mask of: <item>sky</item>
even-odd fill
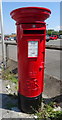
[[[3,2],[2,6],[3,10],[3,16],[4,30],[4,34],[9,34],[17,32],[16,31],[16,25],[15,24],[16,22],[11,18],[10,13],[12,10],[23,7],[34,6],[39,7],[43,7],[47,8],[51,10],[51,15],[50,16],[45,22],[48,24],[47,29],[51,29],[58,30],[60,29],[60,2]]]

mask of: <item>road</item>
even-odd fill
[[[46,49],[46,52],[45,59],[46,57],[45,61],[45,65],[46,69],[45,67],[45,73],[49,75],[51,75],[60,80],[61,78],[62,80],[61,70],[62,72],[62,61],[61,63],[62,59],[62,51],[58,50],[48,49]],[[62,39],[58,39],[56,40],[51,40],[48,42],[46,42],[46,45],[53,45],[58,46],[62,46]]]
[[[62,59],[62,57],[60,57],[62,53],[62,51],[49,49],[46,49],[45,58],[45,73],[54,77],[60,80],[60,76],[61,78],[60,74],[61,70],[60,72],[60,66],[61,62],[60,62]]]
[[[62,57],[61,56],[62,56],[62,51],[59,50],[46,49],[46,54],[45,54],[45,72],[46,74],[51,75],[54,77],[58,79],[62,79],[60,78],[61,77],[61,74],[60,74],[61,72],[60,72],[60,69],[61,67],[60,66],[62,66],[62,65],[60,61],[62,60]],[[17,46],[14,45],[9,45],[9,58],[14,60],[17,61]],[[49,42],[45,43],[49,45],[55,45],[57,46],[60,45],[60,42],[62,47],[62,41],[61,40],[50,40]],[[0,48],[1,49],[1,47]],[[61,42],[60,41],[61,41]],[[1,46],[1,45],[0,45]],[[1,50],[0,51],[1,51]],[[1,54],[1,53],[0,54]]]

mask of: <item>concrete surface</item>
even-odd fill
[[[60,46],[61,45],[62,47],[62,41],[61,43],[62,39],[58,39],[56,40],[49,40],[49,42],[46,42],[46,45],[51,45]]]
[[[62,81],[59,80],[50,75],[50,76],[46,74],[45,73],[44,80],[44,90],[43,94],[48,96],[45,97],[49,98],[53,98],[61,95],[62,93]]]
[[[62,39],[58,39],[56,40],[51,40],[48,42],[46,42],[46,49],[51,49],[58,50],[62,50]]]
[[[0,101],[1,105],[0,105],[0,114],[2,115],[0,116],[1,118],[10,118],[11,119],[11,118],[32,118],[32,120],[34,120],[34,115],[32,114],[31,116],[30,114],[26,114],[26,113],[24,113],[18,109],[17,104],[18,103],[18,98],[14,96],[14,94],[12,94],[12,92],[15,92],[15,90],[13,89],[14,91],[12,91],[12,88],[14,88],[15,87],[13,83],[11,83],[11,81],[8,80],[3,80],[2,83],[3,84],[3,91],[2,92],[0,91],[0,100],[1,100],[1,97],[2,97],[2,103]],[[62,106],[61,106],[62,104],[60,105],[62,99],[62,96],[60,95],[60,88],[62,87],[61,85],[61,81],[58,80],[54,78],[53,77],[45,74],[45,79],[44,79],[44,91],[42,96],[43,96],[43,99],[44,99],[45,103],[51,102],[50,101],[55,101],[58,102],[60,106],[62,107]],[[9,88],[8,88],[8,91],[6,87],[9,84],[11,89],[11,93],[12,95],[9,95]],[[0,82],[0,85],[1,85],[1,82]],[[52,81],[54,81],[52,82]],[[15,106],[14,106],[15,105]]]
[[[11,81],[7,80],[4,80],[0,79],[0,120],[12,118],[18,118],[16,119],[21,118],[32,118],[34,120],[33,115],[28,114],[24,113],[18,109],[17,105],[18,103],[18,98],[13,94],[16,92],[15,89],[14,90],[16,84],[14,85]],[[9,95],[9,87],[7,90],[7,85],[10,85],[11,90],[11,94],[13,95]],[[2,73],[2,71],[1,64],[0,65],[0,77]],[[1,63],[1,61],[0,62]]]
[[[8,47],[9,53],[8,51],[9,57],[9,58],[15,61],[17,61],[17,45],[9,45]]]

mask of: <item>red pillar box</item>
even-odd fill
[[[10,14],[12,18],[16,21],[17,29],[17,40],[18,58],[18,85],[19,83],[18,92],[18,100],[19,108],[23,110],[22,111],[29,113],[30,113],[36,109],[38,109],[41,104],[41,98],[43,90],[44,82],[44,66],[45,50],[46,32],[46,23],[43,21],[45,20],[50,16],[51,12],[49,9],[40,7],[23,7],[25,8],[20,8],[12,11]]]

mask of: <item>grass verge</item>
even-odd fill
[[[17,76],[10,71],[8,70],[2,70],[2,76],[3,80],[10,80],[11,82],[16,84],[15,88],[18,89],[18,80]]]

